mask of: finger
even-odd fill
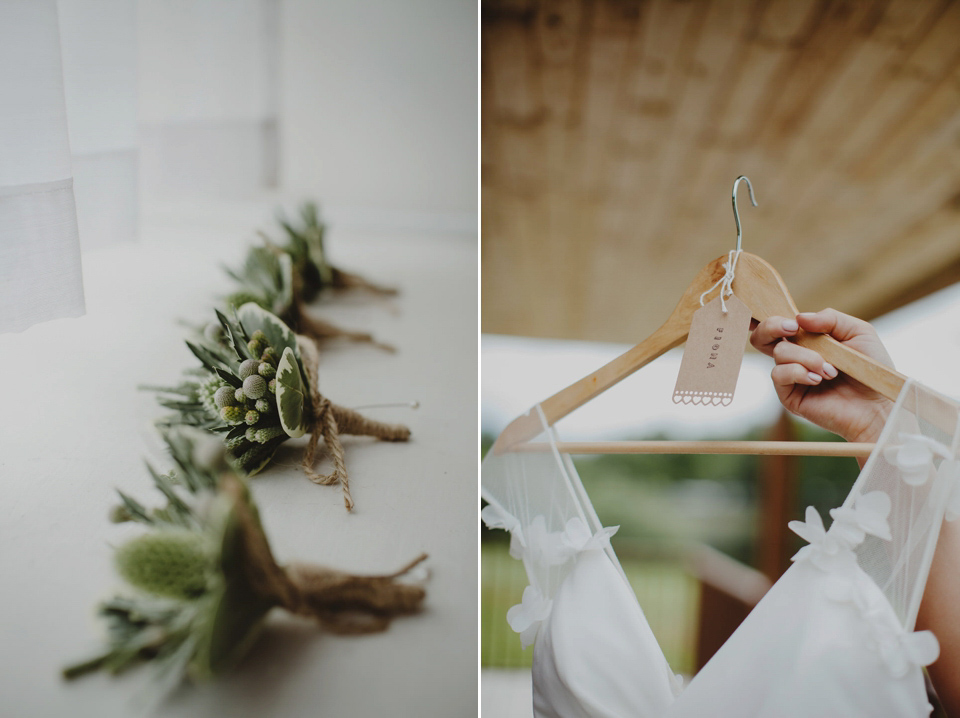
[[[789,341],[781,341],[773,346],[773,356],[777,364],[800,364],[809,371],[819,375],[826,379],[834,379],[838,374],[837,369],[823,359],[816,351],[800,346]]]
[[[771,376],[775,389],[782,403],[797,385],[808,386],[815,386],[821,384],[822,378],[819,374],[811,372],[800,364],[778,364],[772,369]]]
[[[876,336],[876,331],[868,322],[830,308],[814,313],[801,313],[797,315],[797,320],[800,326],[806,331],[829,334],[839,341],[846,341],[865,334]]]
[[[751,335],[750,341],[754,348],[772,357],[773,346],[783,338],[793,336],[797,333],[799,326],[796,320],[777,316],[771,316],[759,323]]]

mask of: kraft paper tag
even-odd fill
[[[751,312],[743,302],[734,295],[726,300],[727,314],[723,313],[719,296],[694,313],[684,351],[678,377],[673,396],[673,403],[729,405],[733,398],[738,379],[750,326]]]

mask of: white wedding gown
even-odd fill
[[[557,451],[555,434],[535,407],[544,429],[539,451],[489,452],[482,465],[482,496],[490,503],[481,513],[488,526],[511,531],[511,554],[524,562],[530,584],[506,618],[526,646],[533,641],[533,709],[536,717],[743,718],[917,717],[930,715],[922,668],[935,660],[940,649],[932,632],[913,630],[942,520],[960,516],[959,404],[908,380],[875,449],[842,506],[829,512],[833,520],[827,531],[814,508],[807,508],[805,522],[793,521],[789,526],[809,543],[794,558],[794,563],[686,688],[669,667],[608,541],[615,529],[602,528],[569,457]]]

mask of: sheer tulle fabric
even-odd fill
[[[535,642],[533,664],[534,714],[539,717],[596,716],[735,717],[926,716],[930,712],[921,668],[937,658],[938,644],[930,631],[913,631],[941,523],[960,515],[960,464],[957,460],[959,405],[913,382],[906,383],[877,446],[842,506],[831,510],[828,523],[812,508],[789,526],[809,543],[795,555],[793,567],[776,583],[729,640],[684,690],[670,669],[608,543],[613,529],[602,528],[569,458],[556,450],[556,436],[535,407],[545,431],[535,441],[543,450],[490,451],[482,467],[482,496],[490,503],[481,513],[488,526],[511,531],[511,555],[523,561],[531,585],[506,617],[525,645]]]

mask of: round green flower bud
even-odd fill
[[[235,394],[234,394],[236,401],[243,405],[246,399],[246,395],[242,387],[235,389]]]
[[[214,402],[219,409],[223,409],[225,407],[235,405],[234,388],[227,386],[222,386],[214,393]]]
[[[211,564],[211,558],[204,549],[202,537],[192,532],[179,530],[168,530],[143,535],[128,542],[119,548],[115,555],[116,567],[121,576],[132,585],[150,593],[177,598],[193,598],[203,593],[207,584],[206,573]]]
[[[276,394],[276,379],[274,378],[269,380],[268,385],[268,389],[272,394]]]
[[[278,426],[270,426],[272,427],[261,428],[257,429],[256,436],[257,443],[266,443],[278,437],[286,436],[286,433],[282,427]]]
[[[269,428],[256,429],[254,441],[262,444],[280,436],[284,436],[286,432],[280,427],[267,427]]]
[[[258,374],[268,380],[275,376],[276,372],[275,367],[271,364],[266,362],[262,362],[258,369]]]
[[[259,399],[267,392],[267,384],[263,377],[255,374],[244,379],[243,386],[243,390],[246,396],[251,399]]]
[[[234,406],[225,406],[220,411],[220,417],[229,424],[238,424],[244,420],[244,411],[242,407]]]
[[[255,330],[251,336],[251,340],[262,342],[267,345],[267,338],[265,334],[262,330]]]
[[[261,356],[261,361],[271,363],[275,368],[279,360],[279,356],[276,350],[272,347],[267,347],[264,351]]]
[[[270,404],[268,400],[264,398],[256,400],[255,405],[256,410],[261,414],[265,414],[269,412],[270,408]]]
[[[245,379],[250,376],[256,374],[260,363],[254,359],[247,359],[240,364],[238,374],[241,379]]]
[[[260,418],[260,414],[255,410],[250,410],[246,412],[244,419],[247,425],[251,426],[257,423]]]
[[[247,346],[250,352],[255,356],[261,356],[265,348],[265,344],[261,341],[253,339],[248,342]]]
[[[246,429],[244,437],[247,441],[251,442],[255,442],[256,432],[258,430],[251,426]]]

